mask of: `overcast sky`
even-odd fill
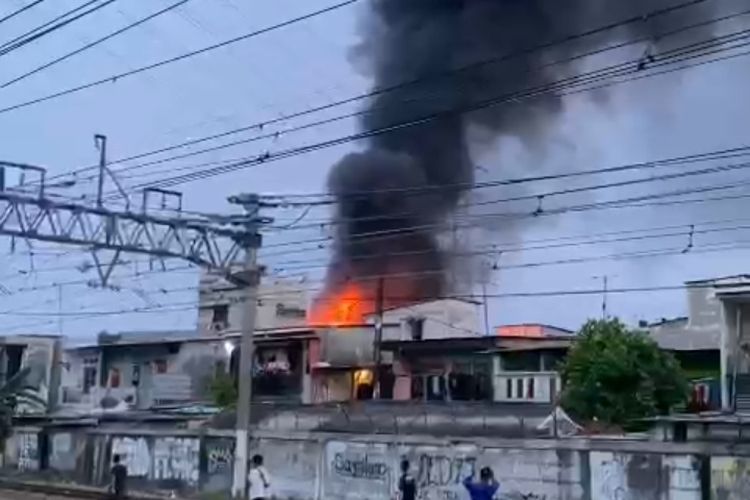
[[[97,162],[93,134],[108,135],[110,158],[115,159],[258,122],[365,92],[371,83],[351,66],[348,50],[357,40],[357,20],[362,5],[355,5],[146,73],[0,115],[0,159],[44,166],[54,175]],[[480,180],[605,167],[746,145],[750,100],[746,90],[750,69],[747,56],[674,74],[625,84],[612,89],[604,100],[585,93],[567,99],[564,112],[553,126],[541,153],[504,138],[485,139],[474,153]],[[77,339],[92,338],[98,331],[193,328],[197,314],[192,310],[84,317],[73,315],[85,311],[110,311],[159,304],[185,304],[196,299],[197,271],[143,273],[148,267],[121,266],[113,281],[121,291],[95,289],[82,285],[63,285],[61,292],[53,284],[96,277],[84,264],[92,260],[83,252],[37,245],[33,261],[24,242],[17,242],[14,255],[9,240],[3,240],[0,283],[11,293],[0,297],[4,333],[63,333]],[[52,68],[0,90],[0,108],[96,80],[286,20],[335,3],[331,0],[292,1],[191,0],[184,6]],[[612,288],[678,285],[686,280],[744,273],[747,249],[528,267],[516,267],[530,263],[684,247],[689,243],[687,232],[673,237],[507,253],[489,259],[496,269],[488,277],[487,294],[597,288],[606,274]],[[493,219],[466,237],[470,247],[532,245],[537,240],[730,219],[743,219],[746,200],[596,211],[521,219],[511,224]],[[325,190],[325,176],[331,164],[357,145],[343,145],[179,186],[189,211],[228,212],[227,196],[240,192],[279,193],[319,192]],[[119,0],[86,19],[0,58],[0,83],[172,3],[168,1]],[[564,297],[492,298],[489,304],[492,325],[537,322],[575,328],[588,317],[600,315],[602,295]],[[133,171],[120,179],[127,185],[162,178],[185,166],[277,151],[355,132],[356,122],[346,121]],[[684,290],[608,295],[608,311],[630,322],[686,314]],[[733,172],[625,189],[609,189],[551,200],[543,208],[623,198],[640,194],[747,180],[747,174]],[[81,3],[70,0],[47,1],[0,26],[0,44]],[[327,250],[308,245],[308,252],[273,257],[271,248],[260,253],[273,276],[298,275],[291,260],[324,263]],[[540,193],[555,189],[642,177],[647,171],[535,186],[524,192]],[[268,232],[264,244],[313,239],[328,235],[324,228]],[[721,242],[748,242],[748,230],[695,234],[694,248]],[[358,109],[357,104],[274,126],[271,131]],[[93,197],[95,185],[83,179],[73,188],[54,191],[62,195]],[[302,215],[300,208],[268,210],[281,227]],[[514,195],[511,189],[476,192],[479,201]],[[513,210],[534,211],[535,203],[518,206],[491,205],[484,213]],[[327,219],[327,208],[307,212],[300,224]],[[324,268],[307,269],[307,287],[319,285]],[[5,0],[0,7],[0,16],[25,4],[27,0]],[[260,133],[254,130],[225,139],[242,139]],[[60,311],[66,314],[62,323],[53,315]]]

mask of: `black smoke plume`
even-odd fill
[[[439,119],[379,134],[380,129],[448,110],[464,108],[487,99],[528,89],[545,88],[580,71],[580,61],[553,65],[549,64],[616,41],[652,35],[651,43],[636,45],[635,50],[644,51],[645,46],[656,55],[663,44],[656,34],[710,18],[717,8],[711,0],[654,16],[647,14],[679,5],[683,0],[371,0],[362,21],[361,40],[352,53],[355,63],[372,78],[374,89],[384,89],[415,79],[421,82],[380,93],[370,99],[360,125],[363,132],[373,132],[364,151],[347,155],[330,171],[328,184],[337,201],[335,251],[328,273],[329,293],[345,281],[360,282],[372,297],[378,276],[386,275],[386,302],[397,303],[421,300],[449,293],[452,284],[444,271],[451,268],[451,258],[440,243],[447,221],[475,179],[466,129],[476,127],[493,135],[514,136],[531,148],[542,148],[545,131],[562,109],[562,95],[551,93],[466,114],[444,114]],[[643,20],[534,52],[530,48],[640,15]],[[685,34],[689,41],[706,34],[694,30]],[[511,54],[516,55],[491,64],[475,64]],[[492,177],[503,177],[500,165]],[[470,65],[470,71],[452,71]]]

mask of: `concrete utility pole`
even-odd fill
[[[376,299],[376,311],[374,328],[375,332],[373,349],[374,351],[374,360],[375,366],[374,370],[373,399],[380,399],[380,385],[381,379],[380,374],[381,368],[382,350],[381,348],[383,332],[384,289],[385,283],[384,278],[380,277],[377,282]]]
[[[97,194],[97,207],[101,208],[103,205],[103,191],[107,157],[106,149],[107,143],[107,138],[105,135],[97,134],[95,136],[95,143],[100,152],[99,167]]]
[[[251,422],[252,388],[254,349],[254,335],[258,295],[257,290],[260,280],[260,274],[257,262],[257,251],[261,243],[261,238],[258,232],[258,222],[259,200],[257,195],[246,194],[229,199],[231,203],[241,204],[246,212],[245,235],[240,243],[245,253],[244,267],[235,280],[244,286],[244,303],[241,328],[242,332],[238,376],[238,394],[234,474],[232,492],[233,498],[245,498],[248,468],[249,434]]]

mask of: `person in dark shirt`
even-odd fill
[[[417,489],[416,478],[410,474],[409,470],[410,468],[410,464],[408,460],[403,460],[401,463],[401,474],[398,485],[400,497],[400,500],[416,500],[417,494]]]
[[[117,500],[126,498],[126,486],[127,470],[126,466],[120,463],[120,456],[116,453],[113,458],[114,465],[111,469],[111,482],[110,491],[113,499],[119,499]]]
[[[477,482],[474,481],[474,476],[467,477],[464,481],[464,485],[469,492],[471,500],[491,500],[499,489],[499,483],[495,480],[493,471],[488,467],[483,467],[480,472],[480,480]]]

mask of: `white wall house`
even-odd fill
[[[205,335],[214,335],[238,332],[241,326],[243,307],[243,291],[223,278],[212,273],[204,273],[200,281],[198,330]],[[305,291],[306,285],[295,281],[279,279],[268,279],[261,282],[258,292],[259,299],[256,314],[256,329],[268,329],[301,326],[305,325],[308,296]]]

